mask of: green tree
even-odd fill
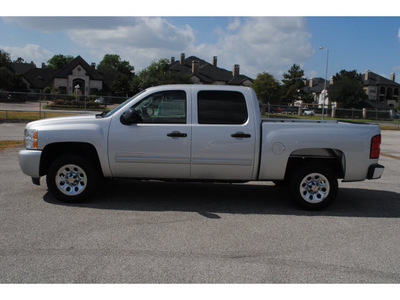
[[[27,87],[26,86],[19,75],[15,73],[14,68],[13,70],[12,62],[10,58],[10,54],[1,50],[0,51],[0,89],[3,89],[9,91],[27,91]]]
[[[50,68],[56,69],[60,69],[62,68],[69,63],[74,60],[74,57],[69,55],[65,56],[61,54],[57,54],[59,55],[54,55],[52,58],[47,61],[48,65],[46,65]]]
[[[135,91],[140,91],[149,87],[167,84],[188,84],[192,83],[188,75],[172,72],[169,69],[169,59],[160,59],[157,61],[153,61],[150,66],[144,69],[134,78],[132,82],[132,86]]]
[[[329,87],[328,95],[331,102],[336,102],[341,105],[345,108],[362,108],[362,101],[368,98],[363,87],[362,75],[355,70],[350,71],[342,70],[333,77],[333,83]]]
[[[282,81],[283,83],[282,90],[283,88],[283,93],[282,100],[286,102],[290,102],[294,103],[294,101],[300,98],[306,98],[306,94],[302,89],[304,86],[304,70],[301,69],[299,65],[294,64],[288,71],[288,73],[284,73]]]
[[[128,61],[122,60],[120,56],[116,54],[106,54],[103,59],[98,65],[97,70],[102,73],[113,78],[112,82],[110,87],[113,94],[120,96],[125,96],[133,92],[131,89],[131,82],[135,75],[133,72],[134,68]]]
[[[274,78],[274,76],[267,72],[264,72],[257,75],[257,77],[252,84],[252,87],[255,91],[259,100],[263,103],[275,104],[280,102],[280,98],[281,86],[278,80]]]
[[[134,67],[130,65],[131,64],[127,61],[123,60],[122,61],[120,56],[116,54],[106,54],[103,58],[103,59],[99,64],[97,68],[98,71],[103,73],[106,74],[111,74],[115,75],[119,73],[124,74],[128,76],[133,76]]]
[[[0,49],[0,67],[4,67],[10,70],[11,72],[12,68],[12,62],[10,58],[10,54]]]
[[[14,62],[15,63],[25,63],[25,61],[22,57],[18,57]]]

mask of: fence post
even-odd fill
[[[363,119],[367,119],[367,108],[363,108],[362,113],[362,115]]]
[[[336,107],[333,106],[332,108],[331,115],[332,118],[336,118]]]
[[[40,92],[39,103],[39,121],[41,118],[41,105],[42,95],[42,91]]]

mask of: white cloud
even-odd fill
[[[195,31],[188,25],[180,27],[175,26],[162,18],[154,17],[150,18],[132,18],[133,22],[125,22],[109,28],[98,28],[76,29],[69,30],[67,33],[73,42],[86,48],[100,59],[107,53],[119,54],[123,60],[127,60],[134,65],[136,70],[146,67],[155,59],[176,55],[184,50],[195,41]]]
[[[197,37],[197,31],[189,25],[176,26],[169,20],[159,17],[46,17],[25,17],[23,18],[4,18],[5,22],[16,22],[23,26],[43,31],[58,31],[66,33],[72,42],[72,46],[79,54],[89,53],[94,56],[90,58],[82,57],[94,61],[99,61],[107,54],[119,54],[123,60],[128,60],[135,68],[136,72],[147,66],[154,60],[174,56],[178,59],[182,51],[188,56],[195,55],[210,62],[213,56],[218,56],[218,65],[231,71],[234,64],[240,64],[242,73],[254,78],[260,73],[264,71],[270,72],[279,78],[295,63],[301,66],[314,54],[311,43],[311,34],[305,18],[297,17],[273,17],[231,18],[226,28],[216,27],[212,33],[216,34],[219,38],[217,42],[199,41]],[[51,57],[51,53],[37,45],[28,45],[22,48],[13,47],[12,56],[22,56],[26,61],[46,61]]]
[[[198,46],[193,49],[197,54],[211,53],[218,56],[219,65],[225,65],[228,69],[233,68],[233,64],[241,64],[241,73],[255,78],[259,72],[267,71],[279,77],[290,68],[293,62],[302,66],[314,53],[311,43],[311,36],[305,19],[292,17],[257,17],[248,19],[239,26],[235,32],[231,33],[232,23],[229,24],[227,30],[215,45],[203,44]]]
[[[43,48],[39,45],[35,44],[28,44],[22,47],[18,47],[4,46],[0,45],[0,49],[2,49],[6,52],[9,53],[12,60],[16,60],[19,57],[21,57],[28,63],[32,61],[39,67],[41,66],[37,65],[41,63],[41,62],[45,62],[51,58],[54,54],[48,50]]]
[[[219,40],[215,43],[204,42],[199,44],[196,39],[196,31],[189,25],[179,27],[175,26],[163,18],[151,17],[153,18],[133,18],[134,21],[121,23],[108,29],[102,28],[72,29],[67,32],[72,41],[87,48],[100,59],[107,53],[118,53],[122,58],[131,62],[138,72],[152,61],[159,58],[168,58],[172,56],[179,58],[180,53],[184,52],[187,56],[195,55],[210,62],[213,56],[218,56],[218,66],[231,70],[234,64],[241,64],[241,73],[255,78],[259,72],[267,71],[279,77],[290,68],[293,63],[303,65],[314,53],[310,42],[311,36],[305,18],[287,17],[262,17],[248,18],[243,20],[236,18],[231,21],[225,29],[219,27],[214,30],[218,32]]]

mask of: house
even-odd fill
[[[332,82],[332,78],[331,81],[326,81],[326,88],[325,85],[325,79],[321,78],[322,77],[318,77],[316,78],[306,79],[304,82],[305,86],[302,88],[303,92],[312,94],[314,103],[321,107],[324,102],[324,98],[325,90],[324,91],[325,87],[327,91],[329,91],[329,87]],[[328,93],[327,93],[325,101],[325,106],[329,106],[332,104],[329,100],[329,98]]]
[[[200,84],[232,85],[250,86],[254,80],[249,77],[240,73],[240,66],[235,64],[233,67],[233,71],[231,72],[217,66],[217,58],[218,57],[214,56],[211,64],[195,56],[191,56],[186,59],[184,52],[181,55],[180,61],[175,61],[175,57],[171,57],[170,70],[171,71],[184,74],[188,74],[193,83]]]
[[[400,84],[395,82],[395,75],[393,72],[389,79],[368,70],[362,75],[364,89],[368,97],[368,101],[364,101],[366,106],[382,109],[387,109],[397,107],[399,103]],[[313,78],[305,81],[305,86],[302,91],[312,93],[314,97],[314,102],[321,106],[323,102],[325,80],[322,78]],[[333,82],[333,77],[326,85],[328,92],[327,99],[324,106],[330,105],[329,96],[329,87]]]
[[[104,89],[106,85],[104,75],[98,72],[95,68],[95,64],[93,62],[90,66],[81,56],[77,56],[76,58],[61,69],[58,70],[50,68],[46,68],[44,64],[42,64],[42,68],[37,68],[30,64],[26,64],[14,63],[14,69],[16,73],[20,75],[30,91],[34,93],[40,93],[44,88],[49,87],[58,89],[59,93],[72,95],[77,89],[81,95],[93,95],[98,94],[100,90]]]
[[[378,106],[385,105],[391,107],[397,107],[399,99],[400,84],[395,82],[395,75],[396,74],[392,73],[389,79],[367,70],[363,75],[362,73],[364,89],[368,97],[369,102],[373,105]]]

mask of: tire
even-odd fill
[[[72,155],[66,155],[58,158],[51,164],[47,173],[46,180],[49,191],[59,200],[63,202],[72,203],[82,202],[84,200],[89,197],[89,196],[94,189],[98,182],[99,177],[93,164],[91,161],[80,156]]]
[[[297,167],[290,177],[290,190],[294,201],[301,207],[307,210],[320,210],[326,208],[336,198],[338,187],[337,177],[330,167],[313,163],[311,164],[303,164]]]
[[[276,185],[274,186],[282,187],[286,187],[287,183],[287,181],[285,180],[273,180],[275,181],[271,181]]]

